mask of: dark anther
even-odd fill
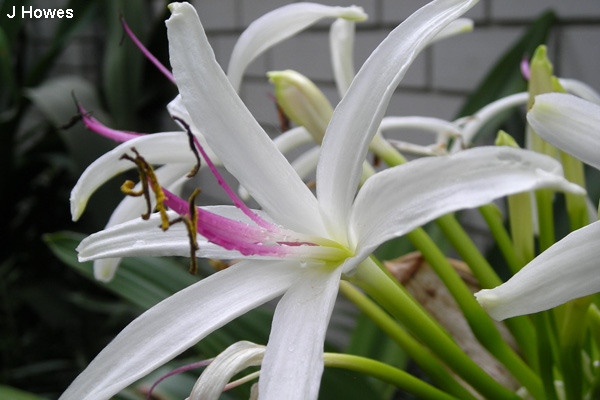
[[[196,251],[199,250],[199,246],[197,242],[197,229],[198,213],[195,204],[195,199],[201,191],[196,188],[188,200],[189,204],[189,215],[182,215],[174,220],[168,221],[171,225],[175,223],[182,222],[185,224],[188,234],[190,245],[190,265],[189,272],[196,275],[198,267],[197,264]]]
[[[147,207],[147,212],[142,215],[142,219],[148,220],[152,211],[150,195],[150,190],[155,193],[156,203],[156,209],[160,212],[162,221],[161,228],[166,231],[170,225],[164,204],[165,196],[153,170],[152,166],[148,164],[146,160],[140,155],[134,147],[130,148],[136,157],[132,157],[127,154],[123,154],[120,159],[125,159],[131,161],[136,164],[138,171],[142,189],[137,192],[133,190],[135,183],[128,180],[121,186],[121,190],[124,194],[137,197],[144,196]]]
[[[195,166],[193,168],[188,174],[187,177],[190,178],[196,176],[200,169],[201,165],[201,159],[197,149],[194,142],[194,136],[189,125],[182,119],[178,117],[174,116],[172,118],[183,126],[187,134],[189,142],[189,146],[193,153],[197,161]]]

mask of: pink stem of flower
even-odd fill
[[[204,360],[203,361],[183,366],[174,370],[163,376],[158,379],[152,386],[149,390],[147,394],[146,400],[150,400],[153,391],[158,384],[167,378],[174,375],[191,370],[203,367],[208,365],[215,359],[214,358],[210,359]]]
[[[194,142],[209,168],[217,180],[219,184],[225,191],[237,208],[238,208],[253,221],[258,225],[273,232],[279,231],[279,227],[265,220],[251,210],[234,192],[229,186],[224,179],[210,159],[195,136],[194,138]]]
[[[124,18],[121,18],[122,25],[128,35],[136,45],[142,52],[173,84],[176,84],[173,74],[154,56],[153,56],[141,42],[133,33],[126,23]]]
[[[117,142],[125,142],[132,139],[146,135],[143,133],[138,133],[127,131],[122,131],[116,130],[109,128],[101,123],[89,114],[82,106],[78,104],[78,107],[82,116],[82,119],[87,129],[113,140]]]

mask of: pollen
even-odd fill
[[[127,154],[123,154],[120,159],[128,160],[136,164],[139,174],[140,182],[142,186],[141,190],[136,192],[133,189],[135,185],[132,181],[127,181],[121,186],[121,190],[124,194],[135,197],[144,196],[147,207],[147,212],[141,215],[144,220],[148,220],[152,211],[150,196],[150,190],[154,193],[156,200],[156,208],[160,213],[162,222],[161,227],[163,230],[167,230],[169,226],[169,221],[164,203],[166,198],[152,167],[138,152],[133,146],[131,149],[135,156],[134,158]]]

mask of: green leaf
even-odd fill
[[[395,343],[370,319],[362,313],[358,318],[349,344],[345,351],[346,353],[365,357],[375,359],[401,369],[406,369],[408,362],[407,354]],[[371,380],[371,385],[379,394],[379,398],[385,398],[390,399],[395,391],[394,387],[386,383],[374,380]]]
[[[143,54],[124,33],[119,17],[121,15],[138,38],[143,42],[145,37],[145,29],[147,25],[144,3],[139,0],[111,0],[104,3],[106,16],[107,36],[105,52],[103,74],[104,92],[109,110],[115,121],[115,128],[122,129],[131,129],[135,124],[136,109],[139,105],[141,85]]]
[[[43,398],[31,393],[27,392],[8,386],[0,385],[0,399],[21,400],[44,400]]]
[[[148,309],[171,295],[198,281],[199,277],[191,275],[173,258],[124,258],[121,263],[113,280],[107,283],[94,280],[92,262],[80,263],[77,259],[75,248],[86,235],[66,231],[45,235],[44,240],[56,256],[66,264],[92,281],[139,307],[141,311]],[[265,308],[257,308],[241,316],[217,331],[209,335],[196,346],[207,358],[217,355],[234,342],[241,340],[248,340],[258,343],[267,343],[273,312]],[[207,263],[203,263],[199,260],[200,274],[208,275],[212,269]]]

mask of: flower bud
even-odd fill
[[[289,70],[283,71],[275,71],[266,73],[270,80],[275,86],[275,95],[278,103],[287,117],[296,124],[305,128],[312,135],[316,142],[321,144],[328,124],[333,113],[333,108],[327,99],[314,83],[303,75],[295,71]]]

